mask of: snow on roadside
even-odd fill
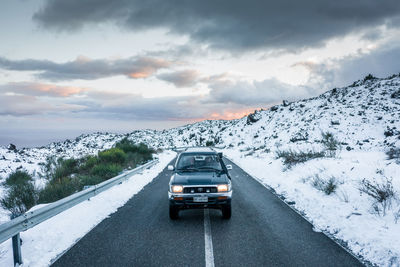
[[[295,202],[294,208],[302,213],[314,226],[314,231],[323,231],[334,237],[347,243],[347,247],[354,253],[374,264],[381,266],[400,266],[400,219],[395,217],[400,215],[400,200],[394,200],[391,207],[385,216],[379,216],[372,211],[372,198],[359,192],[360,183],[363,178],[371,179],[383,175],[392,180],[395,191],[400,194],[400,165],[387,161],[383,152],[343,151],[335,158],[328,158],[312,160],[285,170],[281,160],[276,160],[274,153],[269,153],[247,156],[235,149],[224,149],[223,153],[243,169],[262,183],[274,189],[278,195],[283,196],[286,202]],[[312,186],[312,177],[315,173],[324,178],[335,177],[338,181],[338,187],[335,193],[327,195]]]
[[[133,175],[126,181],[109,189],[90,199],[90,201],[85,201],[28,230],[21,233],[23,244],[21,248],[22,252],[24,266],[46,266],[50,265],[52,260],[72,246],[82,237],[108,216],[115,212],[146,185],[152,181],[177,154],[171,151],[167,151],[159,154],[159,163],[140,174]],[[0,266],[13,266],[13,259],[11,239],[0,245]]]

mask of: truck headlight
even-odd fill
[[[183,191],[183,186],[179,185],[173,185],[172,188],[171,187],[173,193],[182,193]]]
[[[228,192],[229,190],[229,186],[226,184],[220,184],[222,185],[218,185],[217,188],[218,192]]]

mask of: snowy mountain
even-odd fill
[[[208,120],[193,124],[162,131],[148,130],[140,130],[125,134],[102,133],[84,134],[73,140],[67,140],[50,144],[42,147],[17,149],[13,147],[0,147],[0,177],[4,178],[11,172],[18,168],[24,168],[31,172],[40,172],[40,162],[44,162],[47,157],[54,155],[65,157],[79,157],[83,155],[96,153],[100,150],[110,148],[116,142],[125,137],[135,141],[145,143],[155,148],[163,148],[206,145],[214,145],[221,148],[231,147],[255,151],[274,151],[277,146],[297,147],[301,145],[318,147],[322,132],[331,132],[341,143],[344,149],[350,150],[377,151],[385,151],[400,145],[400,80],[399,75],[384,79],[359,80],[350,86],[329,91],[317,97],[290,103],[286,101],[267,110],[261,110],[240,119],[230,121],[216,120],[212,121]]]
[[[155,148],[169,149],[175,147],[211,145],[219,149],[242,168],[269,188],[312,223],[315,231],[322,231],[330,236],[370,263],[382,266],[400,266],[400,197],[400,75],[394,75],[388,78],[380,79],[369,76],[343,88],[336,88],[316,97],[294,102],[286,101],[267,110],[260,110],[240,119],[228,121],[218,120],[208,120],[163,131],[141,130],[126,134],[99,133],[82,135],[73,140],[68,140],[37,148],[0,147],[0,178],[4,179],[11,172],[19,168],[24,168],[36,175],[39,187],[43,182],[37,174],[48,156],[67,157],[78,157],[112,147],[118,141],[126,137],[137,143],[141,142]],[[327,148],[327,136],[334,146],[333,151]]]

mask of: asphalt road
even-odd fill
[[[98,225],[55,262],[52,266],[249,266],[363,266],[360,262],[323,234],[314,232],[311,225],[267,189],[234,164],[231,173],[233,185],[232,214],[231,220],[223,220],[219,210],[192,210],[180,211],[180,220],[170,221],[168,213],[167,189],[171,172],[166,169],[156,178],[115,213]]]

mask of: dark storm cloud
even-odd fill
[[[90,80],[102,78],[119,75],[124,75],[130,78],[146,78],[163,68],[168,68],[172,63],[166,60],[148,57],[134,57],[126,59],[118,59],[114,60],[102,59],[90,59],[83,57],[79,57],[73,61],[62,63],[58,63],[46,60],[24,59],[26,60],[10,60],[0,56],[0,68],[19,71],[34,71],[38,72],[37,76],[41,78],[55,81],[62,80],[70,80],[79,79]]]
[[[400,70],[399,60],[400,56],[400,46],[398,41],[394,40],[389,46],[374,50],[368,53],[360,53],[353,56],[321,63],[303,62],[298,62],[293,66],[301,66],[307,68],[310,72],[310,78],[309,85],[315,88],[320,88],[324,90],[328,90],[336,87],[347,86],[355,81],[363,78],[370,73],[377,77],[387,77],[393,74],[398,74]]]
[[[173,84],[177,87],[179,88],[184,87],[188,87],[192,86],[196,84],[199,78],[199,74],[197,71],[193,70],[182,70],[184,71],[179,71],[167,73],[165,73],[157,75],[158,79],[166,81]]]
[[[283,0],[278,1],[208,0],[176,1],[154,0],[150,1],[128,0],[67,0],[48,0],[32,18],[45,28],[56,30],[73,31],[81,28],[89,24],[95,24],[105,22],[112,22],[131,30],[136,31],[158,28],[165,28],[175,33],[188,35],[194,41],[203,43],[215,48],[240,51],[261,48],[297,51],[308,47],[322,45],[328,38],[343,36],[348,33],[383,24],[393,27],[399,27],[400,0],[386,0],[382,1],[370,0],[337,1],[327,0],[305,0],[301,1]]]

